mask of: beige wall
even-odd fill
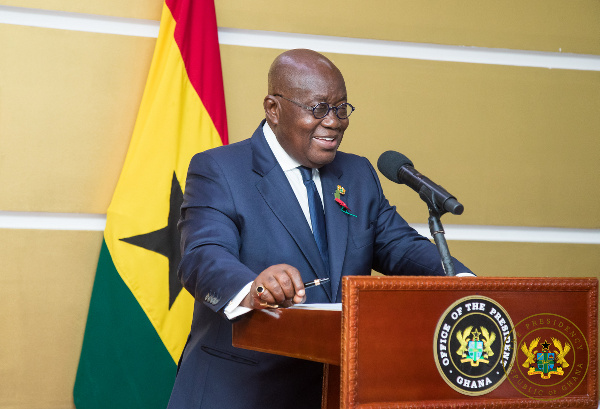
[[[367,156],[374,164],[383,150],[396,149],[411,158],[417,168],[455,194],[467,208],[462,216],[443,216],[446,225],[550,227],[600,229],[600,160],[600,72],[466,63],[328,53],[346,76],[350,102],[357,106],[341,149]],[[151,38],[0,24],[0,211],[104,214],[111,198],[129,142],[155,41]],[[583,0],[574,4],[565,0],[488,2],[476,1],[404,1],[346,2],[342,11],[336,2],[284,2],[216,0],[219,26],[237,28],[436,44],[600,55],[600,2]],[[73,408],[71,394],[102,235],[101,231],[29,230],[0,228],[0,408]],[[482,276],[600,276],[600,246],[595,244],[488,242],[490,241],[450,241],[450,251]],[[229,45],[221,46],[230,136],[232,143],[248,137],[261,119],[267,67],[280,50]],[[63,0],[0,0],[0,5],[15,6],[107,16],[159,20],[161,0],[115,0],[75,2]],[[427,210],[414,191],[383,180],[388,196],[410,223],[426,223]]]

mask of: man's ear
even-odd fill
[[[279,101],[275,97],[271,95],[267,95],[264,99],[263,104],[264,109],[266,118],[270,124],[274,124],[277,125],[279,120]]]

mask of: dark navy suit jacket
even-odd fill
[[[218,408],[237,409],[270,408],[301,409],[320,408],[322,364],[234,348],[231,344],[232,323],[223,314],[224,307],[241,289],[267,267],[282,263],[290,264],[300,271],[305,282],[326,276],[325,269],[310,228],[285,175],[270,149],[262,132],[263,121],[250,139],[195,155],[190,164],[179,224],[183,257],[178,272],[185,287],[195,298],[194,316],[191,330],[181,361],[168,408]],[[330,283],[307,290],[307,303],[341,303],[341,277],[345,275],[369,275],[372,269],[389,275],[444,275],[436,246],[409,226],[388,202],[383,193],[375,170],[366,158],[338,152],[333,162],[320,168],[330,261]],[[347,191],[342,198],[356,217],[343,213],[333,197],[338,184]],[[454,259],[456,272],[470,271]]]

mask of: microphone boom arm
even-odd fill
[[[433,193],[427,186],[423,185],[419,191],[419,195],[423,201],[427,203],[429,210],[429,216],[428,221],[430,232],[433,238],[441,258],[443,268],[447,276],[455,276],[455,272],[453,263],[445,237],[445,232],[441,220],[441,216],[447,212],[445,209],[441,209],[436,205],[433,197]]]

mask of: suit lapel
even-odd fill
[[[262,132],[262,124],[252,137],[253,165],[254,171],[263,177],[255,186],[269,207],[291,236],[310,264],[315,278],[320,278],[321,274],[315,273],[325,270],[322,259],[308,223],[303,216],[302,210],[290,185],[285,175],[278,164],[268,145]],[[323,287],[331,300],[331,292],[327,286]]]
[[[352,217],[342,212],[339,205],[335,201],[334,193],[340,183],[340,179],[343,173],[334,160],[334,162],[321,168],[320,173],[324,203],[327,234],[330,262],[330,272],[332,296],[332,302],[336,302],[337,294],[341,279],[343,266],[346,253],[348,238],[348,217]]]

